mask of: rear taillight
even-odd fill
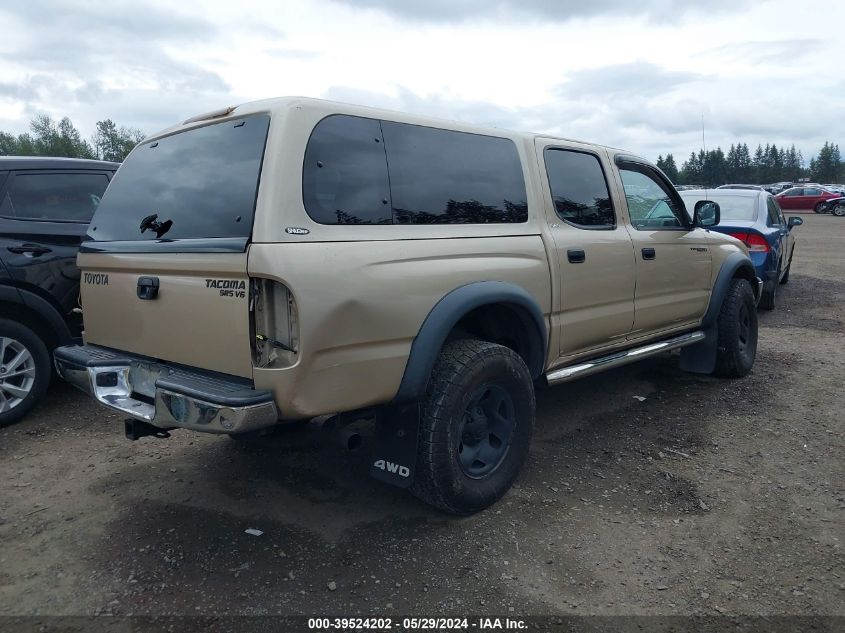
[[[745,243],[750,252],[768,252],[770,247],[766,239],[761,234],[753,232],[730,232],[729,235]]]
[[[269,368],[290,366],[295,363],[298,352],[298,316],[296,303],[290,290],[283,284],[273,280],[254,277],[251,281],[250,309],[253,338],[253,363],[255,367],[264,367]]]

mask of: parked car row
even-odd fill
[[[790,210],[812,210],[817,213],[822,213],[826,202],[842,196],[826,189],[820,185],[809,184],[800,186],[793,187],[780,193],[775,196],[782,208]]]
[[[715,188],[719,190],[741,190],[764,191],[774,195],[783,209],[792,210],[812,210],[816,213],[831,213],[838,216],[845,216],[845,187],[838,185],[822,185],[815,183],[805,183],[797,185],[790,182],[782,182],[771,185],[735,184],[725,184]],[[704,189],[703,187],[687,186],[679,186],[678,191],[691,191]]]

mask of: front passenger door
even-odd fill
[[[636,268],[635,317],[631,339],[696,325],[705,313],[711,293],[711,258],[706,230],[692,227],[683,203],[671,184],[651,165],[630,160],[617,161],[627,204],[630,223],[629,229],[634,245]]]

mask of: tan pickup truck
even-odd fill
[[[718,204],[699,201],[691,218],[668,178],[647,161],[614,149],[564,139],[504,131],[313,99],[284,98],[240,105],[198,116],[144,140],[127,158],[108,187],[79,254],[86,344],[59,348],[54,355],[59,374],[106,406],[126,414],[128,437],[165,436],[176,427],[243,438],[294,421],[335,413],[341,421],[375,418],[371,474],[449,512],[472,513],[492,504],[510,488],[527,456],[535,412],[535,383],[556,384],[680,347],[681,369],[736,378],[749,373],[755,358],[760,284],[743,243],[707,229],[720,221]]]

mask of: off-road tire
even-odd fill
[[[493,504],[505,494],[514,482],[528,454],[535,414],[535,400],[532,377],[523,359],[511,349],[494,343],[473,339],[462,339],[446,343],[434,366],[422,403],[418,449],[412,493],[425,502],[449,513],[467,515],[477,512]],[[467,427],[466,416],[476,394],[490,388],[510,402],[510,438],[498,462],[489,473],[475,477],[468,475],[461,461],[465,446],[459,432]],[[492,430],[487,442],[494,446]]]
[[[716,364],[714,374],[721,377],[738,378],[746,376],[752,368],[756,354],[758,335],[758,322],[754,294],[748,280],[736,278],[732,280],[721,307],[717,322],[718,335]]]
[[[49,350],[41,337],[28,327],[16,321],[7,319],[0,319],[0,338],[17,342],[30,354],[32,361],[31,365],[35,372],[32,384],[28,387],[29,393],[8,410],[0,412],[0,427],[15,423],[21,419],[37,404],[43,399],[52,377],[52,370]],[[0,372],[6,367],[2,364],[12,358],[0,358]],[[13,377],[11,382],[20,383],[20,379]],[[4,382],[2,372],[0,374],[0,383]],[[4,355],[11,355],[4,349]],[[4,391],[3,398],[7,395]],[[0,405],[5,405],[4,401]]]

